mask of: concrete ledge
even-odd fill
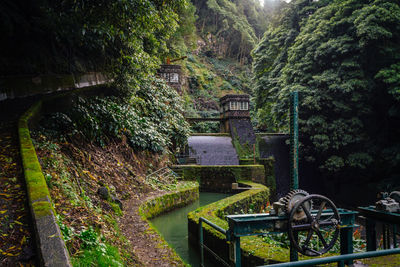
[[[262,137],[267,136],[289,136],[289,133],[256,133],[256,136]]]
[[[230,137],[230,134],[228,133],[191,133],[190,136],[213,136],[220,137],[218,136],[226,137]]]
[[[142,204],[139,208],[139,213],[143,219],[148,220],[157,216],[161,214],[186,205],[194,201],[199,198],[199,186],[196,182],[196,185],[188,188],[186,188],[170,193],[151,199]]]
[[[196,183],[195,185],[170,193],[157,197],[151,199],[142,204],[139,208],[139,213],[143,220],[147,222],[150,228],[147,231],[158,235],[161,245],[165,247],[169,247],[173,254],[173,260],[183,266],[187,266],[184,262],[172,247],[165,240],[149,220],[161,214],[172,210],[181,207],[185,206],[199,198],[199,185]]]
[[[39,258],[41,266],[56,267],[68,267],[72,266],[70,260],[68,252],[55,217],[55,212],[52,206],[50,194],[39,162],[30,135],[28,123],[37,117],[42,107],[42,102],[40,101],[34,105],[19,118],[18,129],[20,145],[20,149],[28,195],[28,200],[33,222]]]
[[[109,79],[102,73],[90,72],[83,74],[63,74],[53,75],[26,76],[22,75],[1,77],[0,94],[0,101],[8,99],[12,99],[20,97],[25,97],[40,94],[47,94],[58,91],[65,91],[73,89],[86,87],[108,83]]]

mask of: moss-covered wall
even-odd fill
[[[256,181],[260,183],[265,183],[265,176],[264,167],[261,165],[246,165],[242,166],[238,165],[226,166],[211,166],[189,165],[176,165],[172,168],[183,176],[183,180],[196,180],[199,182],[201,191],[216,192],[230,192],[232,188],[232,183],[236,183],[240,180],[252,181]]]
[[[40,101],[34,105],[19,118],[18,128],[21,156],[22,160],[30,210],[34,227],[37,246],[39,254],[40,264],[43,266],[71,266],[69,255],[59,229],[55,216],[56,213],[53,208],[49,191],[30,136],[29,125],[38,118],[42,108],[42,102]]]
[[[276,195],[277,197],[276,190],[276,180],[274,168],[275,160],[272,156],[268,158],[262,158],[258,159],[258,164],[262,165],[264,166],[265,176],[265,184],[270,190],[270,196],[269,198],[271,203],[276,200]]]
[[[157,197],[151,199],[143,203],[139,208],[139,213],[143,220],[145,220],[150,226],[147,232],[158,235],[160,244],[164,247],[170,247],[172,254],[173,259],[170,260],[173,261],[179,266],[187,266],[184,262],[175,251],[165,240],[149,220],[154,217],[161,214],[172,210],[176,208],[184,206],[194,201],[199,198],[199,186],[197,183],[188,184],[186,187],[177,191],[173,192]]]
[[[200,208],[188,214],[188,219],[189,241],[194,245],[198,245],[199,227],[198,229],[199,218],[204,217],[224,229],[228,229],[228,224],[224,216],[229,214],[246,213],[251,213],[265,205],[268,200],[269,194],[269,189],[263,185],[254,183],[247,181],[241,181],[244,183],[250,185],[255,189],[251,189],[216,202]],[[219,256],[228,261],[229,257],[229,245],[225,240],[225,236],[207,225],[204,225],[204,241],[207,246],[214,251],[218,252]],[[263,244],[261,243],[255,244],[253,248],[252,243],[242,238],[242,266],[253,266],[260,265],[268,261],[258,256],[254,256],[253,250]]]
[[[226,230],[229,228],[227,220],[225,218],[226,215],[237,214],[253,213],[266,205],[269,195],[269,189],[263,185],[254,183],[247,181],[241,181],[244,183],[250,185],[255,188],[232,196],[200,208],[188,214],[188,219],[189,241],[194,245],[198,247],[199,228],[199,218],[203,217]],[[241,246],[242,266],[255,266],[271,264],[290,261],[290,252],[288,248],[284,248],[274,244],[270,244],[263,241],[261,236],[247,236],[241,238]],[[204,244],[215,252],[226,261],[229,262],[229,242],[227,242],[224,235],[207,225],[203,223],[203,236]],[[300,260],[310,259],[310,257],[299,255]],[[204,254],[213,258],[206,250]],[[330,252],[323,256],[334,256]]]
[[[141,217],[147,220],[155,217],[161,214],[186,205],[198,199],[199,197],[199,186],[196,182],[195,185],[173,192],[151,199],[142,204],[139,208],[139,212]]]
[[[261,183],[266,185],[270,190],[270,200],[271,202],[276,200],[276,180],[275,176],[274,167],[275,160],[272,156],[267,158],[257,158],[256,160],[256,164],[262,165],[264,166],[265,178],[263,181],[259,181],[253,180],[255,182]],[[239,162],[240,165],[253,165],[254,163],[254,159],[240,159]]]
[[[18,128],[21,156],[23,165],[25,180],[27,188],[28,200],[31,212],[39,257],[41,266],[71,266],[71,264],[66,246],[55,218],[56,213],[53,207],[49,191],[38,159],[30,135],[30,128],[34,127],[39,120],[42,114],[53,110],[68,109],[71,104],[71,99],[75,99],[79,95],[86,96],[95,95],[105,91],[106,85],[93,86],[81,88],[72,91],[64,92],[47,97],[31,106],[20,118],[18,124]]]

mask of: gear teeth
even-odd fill
[[[309,193],[303,190],[299,189],[295,189],[295,190],[290,191],[286,196],[282,198],[282,203],[284,204],[285,210],[285,211],[288,215],[290,212],[291,206],[290,208],[290,203],[294,196],[299,195],[308,196],[309,194]]]

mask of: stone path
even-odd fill
[[[0,102],[1,107],[0,124],[0,223],[0,266],[35,266],[36,258],[35,245],[32,231],[31,218],[27,202],[27,198],[19,150],[17,130],[17,119],[20,111],[25,109],[21,106],[12,107],[8,102],[7,104]]]

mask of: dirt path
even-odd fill
[[[173,255],[170,248],[167,246],[162,245],[160,236],[151,230],[147,222],[143,221],[138,212],[139,205],[148,199],[161,194],[156,192],[152,192],[146,195],[144,194],[136,195],[130,199],[124,202],[124,207],[128,207],[124,211],[124,215],[120,222],[121,227],[124,234],[129,240],[133,247],[135,255],[137,256],[141,264],[145,266],[161,266],[165,267],[172,266],[182,266],[182,264],[173,260]]]
[[[10,120],[12,121],[0,120],[0,223],[0,266],[35,266],[36,255],[31,226],[31,218],[28,207],[24,180],[19,150],[15,117]]]

